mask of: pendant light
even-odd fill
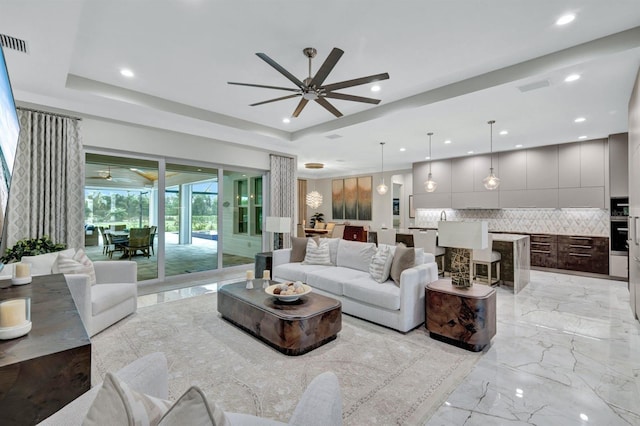
[[[433,134],[434,133],[430,132],[428,133],[429,139],[429,168],[428,179],[424,183],[425,188],[426,192],[433,192],[435,191],[437,187],[437,183],[432,179],[431,166],[431,138]]]
[[[490,172],[488,176],[483,179],[483,184],[487,190],[493,190],[497,189],[500,184],[500,179],[494,174],[492,162],[493,157],[492,152],[492,130],[495,120],[491,120],[487,122],[490,124]]]
[[[317,209],[322,205],[323,201],[323,196],[319,192],[315,190],[315,179],[314,182],[314,190],[306,194],[305,201],[307,206],[313,209]],[[310,169],[322,169],[325,165],[322,163],[305,163],[305,168]]]
[[[386,184],[385,186],[384,175],[384,146],[385,142],[380,142],[381,148],[381,182],[376,188],[378,194],[382,195],[386,194],[388,190],[388,186]]]

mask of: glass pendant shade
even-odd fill
[[[381,183],[376,187],[376,192],[377,190],[378,194],[383,195],[387,193],[388,191],[388,187],[384,182],[384,178]]]
[[[437,182],[435,182],[432,178],[432,174],[430,173],[429,172],[427,181],[424,182],[424,184],[426,192],[433,192],[436,190],[437,186]]]
[[[500,180],[494,173],[492,165],[492,161],[493,157],[492,152],[492,131],[495,120],[491,120],[487,122],[490,124],[490,162],[491,160],[490,168],[490,172],[488,176],[483,179],[483,184],[487,190],[494,190],[498,188],[500,184]]]
[[[494,168],[490,168],[490,174],[486,177],[483,179],[483,183],[486,189],[489,190],[493,190],[497,189],[500,184],[500,178],[499,178],[494,174],[493,169]]]
[[[376,187],[376,190],[379,195],[384,195],[388,192],[388,187],[389,186],[385,185],[384,178],[384,146],[385,142],[380,142],[381,148],[381,180],[380,184]]]
[[[430,193],[435,191],[437,187],[437,182],[434,181],[432,177],[431,168],[431,137],[433,134],[431,131],[429,134],[428,132],[429,140],[429,170],[428,177],[424,184],[425,191]]]
[[[314,190],[306,195],[306,205],[312,208],[312,209],[316,209],[322,205],[323,200],[323,196],[318,192]]]

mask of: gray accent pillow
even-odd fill
[[[392,279],[397,286],[400,286],[400,281],[401,273],[406,269],[413,267],[415,264],[415,251],[413,247],[407,247],[401,244],[397,244],[391,268],[390,275]]]
[[[292,248],[290,258],[290,262],[300,262],[304,261],[306,253],[307,241],[310,238],[302,237],[293,237],[292,235],[291,240]],[[313,237],[314,241],[318,241],[319,237]]]

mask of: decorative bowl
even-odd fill
[[[271,285],[264,289],[267,294],[277,298],[279,300],[285,302],[292,302],[298,300],[300,296],[303,296],[310,293],[313,289],[311,287],[305,284],[302,284],[305,292],[291,295],[281,295],[273,293],[274,289],[278,287],[283,283],[278,284]]]

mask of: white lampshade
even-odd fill
[[[472,222],[454,221],[438,221],[438,246],[445,247],[463,248],[470,249],[483,249],[488,247],[488,223],[485,221]]]
[[[291,218],[287,217],[266,217],[266,225],[265,230],[268,232],[283,233],[287,233],[291,232]]]
[[[323,196],[318,192],[314,190],[306,195],[306,205],[312,208],[312,209],[316,209],[322,205],[323,200]]]

